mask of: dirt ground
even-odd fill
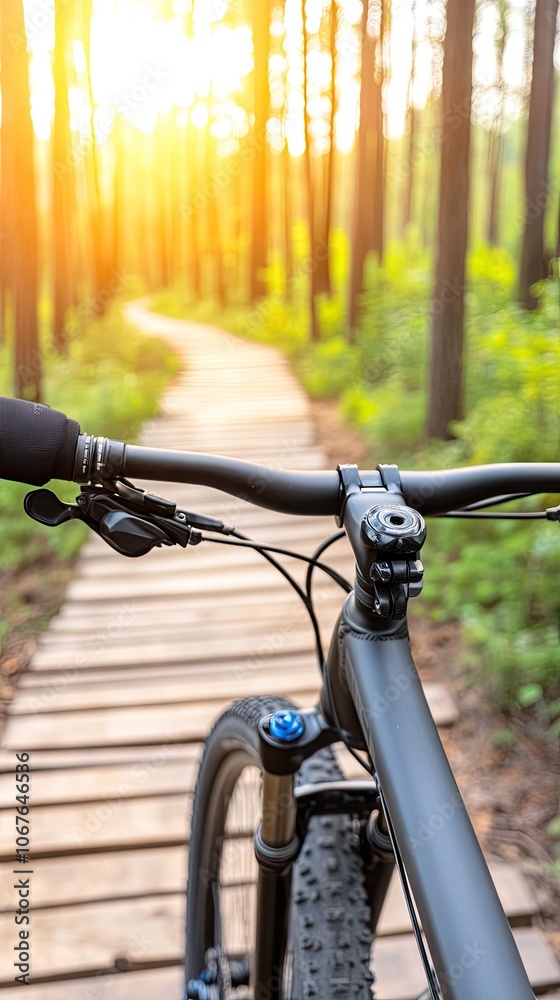
[[[554,843],[546,831],[547,823],[560,813],[560,745],[545,738],[534,713],[529,710],[514,718],[506,717],[484,686],[469,684],[465,668],[461,668],[463,647],[460,623],[437,624],[422,615],[421,598],[411,610],[410,627],[414,656],[423,679],[447,683],[459,710],[459,721],[449,730],[442,733],[444,745],[479,838],[487,857],[515,864],[526,876],[536,896],[540,910],[540,922],[560,960],[560,877],[547,872],[547,867],[555,860]],[[378,460],[372,457],[360,435],[344,426],[338,415],[336,403],[320,401],[312,403],[317,435],[333,464],[355,462],[365,468],[374,468]],[[515,734],[514,742],[505,747],[495,746],[492,737],[507,727]]]
[[[45,559],[39,566],[25,567],[15,574],[3,573],[0,595],[0,622],[8,622],[8,631],[0,645],[0,736],[3,730],[7,711],[17,685],[19,674],[27,667],[35,645],[35,638],[47,625],[49,620],[62,604],[66,584],[72,575],[72,567],[54,559]]]

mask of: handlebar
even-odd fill
[[[215,488],[257,505],[284,513],[316,516],[340,514],[343,500],[341,481],[338,471],[295,472],[274,470],[257,464],[220,456],[127,445],[123,442],[81,434],[79,424],[64,414],[41,404],[0,397],[0,478],[41,486],[53,478],[81,483],[100,482],[121,477],[202,485]],[[427,515],[435,515],[509,493],[560,493],[560,463],[510,463],[434,471],[400,471],[403,496],[407,504]],[[360,473],[363,488],[380,489],[384,484],[379,470]]]

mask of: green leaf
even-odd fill
[[[557,719],[547,730],[546,734],[549,739],[556,739],[560,734],[560,719]]]
[[[517,692],[517,699],[520,706],[527,708],[537,703],[542,697],[543,692],[541,687],[539,684],[532,683],[526,684],[519,688]]]
[[[549,836],[556,838],[560,838],[560,815],[556,815],[547,825],[546,830]]]
[[[495,748],[505,748],[514,744],[516,739],[515,734],[509,729],[505,728],[495,732],[492,736],[492,743]]]

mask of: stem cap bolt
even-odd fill
[[[288,710],[283,710],[275,713],[270,717],[269,724],[269,733],[276,739],[283,742],[287,742],[295,740],[302,736],[305,729],[305,725],[302,716],[295,712]]]

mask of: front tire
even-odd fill
[[[207,741],[199,770],[192,811],[187,890],[186,955],[186,980],[197,980],[207,965],[207,951],[213,947],[239,963],[236,970],[251,964],[255,945],[256,886],[258,873],[252,839],[261,814],[260,781],[262,770],[259,751],[258,724],[262,716],[294,706],[283,698],[257,697],[234,703],[217,721]],[[359,1000],[371,1000],[370,952],[372,943],[361,853],[351,816],[318,816],[311,819],[303,847],[293,869],[291,910],[283,982],[283,1000],[330,1000],[341,995]],[[327,748],[304,762],[297,776],[298,783],[339,780],[343,777],[331,749]],[[223,1000],[229,997],[230,985],[219,976],[216,996]],[[241,994],[234,991],[232,997],[253,996],[252,992]]]

